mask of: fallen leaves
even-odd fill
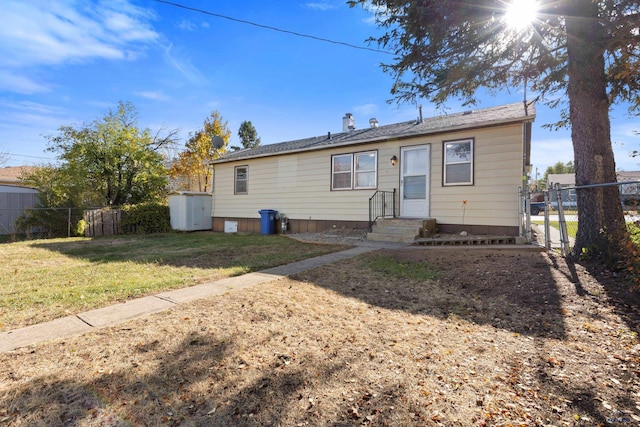
[[[540,255],[494,252],[487,258],[473,252],[426,252],[413,250],[394,254],[406,258],[430,256],[429,262],[464,279],[464,287],[445,278],[427,282],[391,279],[368,271],[358,259],[313,270],[292,279],[284,279],[186,306],[120,327],[39,348],[37,354],[24,351],[0,356],[0,378],[15,378],[0,384],[0,408],[18,408],[0,411],[0,421],[9,425],[53,423],[76,405],[69,395],[95,393],[106,409],[141,424],[257,425],[472,425],[598,425],[619,410],[634,420],[640,413],[640,345],[635,334],[606,302],[576,294],[574,283],[542,270]],[[68,402],[58,410],[45,407],[48,401]],[[585,289],[593,289],[597,284],[585,282],[587,277],[580,271]],[[514,285],[514,274],[504,264],[517,268],[518,284]]]

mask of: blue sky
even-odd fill
[[[1,0],[0,10],[4,25],[0,26],[0,127],[0,152],[10,153],[9,166],[40,164],[54,159],[51,153],[44,152],[47,142],[43,135],[55,135],[60,125],[81,125],[101,117],[121,101],[129,101],[137,107],[141,127],[179,129],[183,143],[214,109],[220,112],[232,132],[232,145],[238,144],[237,132],[241,121],[250,120],[265,144],[341,131],[343,114],[353,112],[358,128],[367,127],[369,118],[376,117],[381,125],[415,119],[418,113],[415,105],[387,104],[392,78],[381,71],[378,63],[391,60],[389,55],[284,33],[184,9],[150,0],[67,1]],[[364,47],[366,38],[379,33],[367,12],[347,7],[345,0],[219,1],[175,0],[179,4],[242,20]],[[573,160],[569,131],[549,131],[540,127],[558,119],[559,113],[538,104],[538,116],[534,125],[532,164],[541,174],[551,163]],[[630,118],[621,107],[612,111],[612,137],[618,170],[640,170],[640,158],[630,158],[628,152],[640,149],[640,137],[632,132],[640,130],[640,118]],[[522,101],[521,87],[492,96],[485,96],[478,108]],[[439,114],[431,104],[422,101],[424,116]],[[447,104],[449,113],[464,110],[455,99]]]

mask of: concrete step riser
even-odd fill
[[[392,234],[404,234],[408,235],[411,234],[415,236],[419,234],[419,228],[410,227],[392,226],[388,226],[374,226],[371,231],[375,233]]]
[[[422,220],[385,219],[380,219],[372,226],[372,232],[367,235],[367,239],[373,241],[405,243],[413,243],[418,235],[423,223]]]
[[[403,243],[413,243],[415,240],[415,236],[410,237],[392,234],[368,233],[367,240],[374,241],[384,242]]]

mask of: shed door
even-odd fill
[[[428,218],[429,214],[429,182],[430,160],[430,145],[419,146],[405,147],[401,148],[401,174],[400,181],[401,217],[408,218]]]

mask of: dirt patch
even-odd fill
[[[637,338],[639,312],[610,291],[620,288],[615,276],[605,271],[592,273],[580,266],[570,266],[553,254],[515,250],[469,249],[410,249],[376,252],[241,291],[237,291],[93,333],[0,355],[0,423],[12,426],[37,425],[117,426],[121,425],[302,426],[400,425],[404,426],[535,425],[627,425],[640,422],[640,345]],[[440,272],[434,280],[417,280],[411,275],[391,275],[375,268],[381,258],[409,264],[421,263]]]

